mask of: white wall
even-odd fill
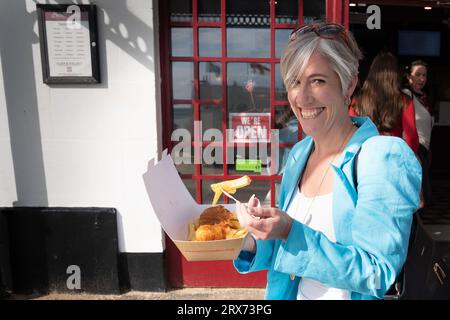
[[[158,41],[153,18],[158,16],[150,0],[97,0],[100,56],[102,83],[97,85],[47,85],[43,83],[35,0],[0,0],[0,52],[3,77],[0,77],[0,141],[1,152],[0,163],[0,205],[87,207],[116,207],[119,211],[118,223],[120,250],[124,252],[161,252],[163,248],[162,231],[151,208],[141,176],[146,170],[147,161],[161,151],[159,83],[155,84],[155,68],[158,75]],[[49,1],[41,0],[37,3],[72,3],[72,1]],[[79,4],[86,4],[90,1],[75,1]]]

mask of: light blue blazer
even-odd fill
[[[317,280],[326,286],[349,290],[354,300],[381,298],[394,282],[404,263],[406,256],[413,214],[418,206],[421,181],[421,167],[413,152],[401,138],[384,136],[380,136],[374,124],[370,119],[362,117],[351,118],[359,127],[350,140],[340,158],[338,166],[332,166],[336,174],[333,189],[333,215],[336,243],[329,240],[325,235],[294,220],[290,233],[286,241],[278,240],[256,240],[256,255],[243,250],[233,264],[240,273],[262,270],[268,270],[265,299],[296,299],[300,277]],[[295,145],[289,156],[281,184],[279,206],[281,210],[286,211],[293,197],[313,145],[312,137],[307,137]],[[355,187],[354,178],[355,154],[361,149],[357,159],[357,184]],[[294,281],[289,275],[295,275]]]

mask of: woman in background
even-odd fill
[[[388,52],[380,52],[374,59],[370,68],[367,78],[358,94],[353,100],[349,110],[350,116],[366,116],[372,119],[380,134],[400,137],[404,139],[413,151],[417,154],[419,147],[419,139],[416,126],[415,113],[413,100],[407,96],[401,91],[397,60],[394,55]]]
[[[407,69],[405,80],[406,84],[403,92],[406,94],[413,100],[415,112],[415,117],[419,141],[418,155],[421,160],[423,177],[422,176],[423,205],[426,206],[430,204],[431,200],[431,184],[429,175],[430,155],[430,146],[432,130],[434,120],[432,116],[432,104],[431,100],[424,90],[428,79],[428,66],[423,60],[415,60],[411,64]]]
[[[408,69],[406,77],[408,84],[409,89],[411,90],[413,95],[418,99],[427,110],[432,117],[433,115],[433,109],[432,100],[425,90],[427,84],[428,76],[428,67],[427,63],[421,60],[416,60],[411,63]]]

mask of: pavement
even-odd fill
[[[36,294],[26,295],[21,295],[13,294],[6,300],[263,300],[265,289],[257,288],[191,288],[171,289],[165,292],[148,292],[132,291],[118,295],[109,295],[82,293],[73,293],[75,294],[53,292],[45,295]]]

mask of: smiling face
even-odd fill
[[[412,67],[410,75],[408,77],[409,83],[412,89],[415,91],[420,93],[424,87],[427,81],[427,70],[425,66],[421,65],[416,65]]]
[[[303,73],[288,90],[288,99],[292,109],[306,134],[315,137],[325,136],[332,130],[344,125],[348,119],[348,112],[347,107],[344,102],[345,98],[342,92],[341,84],[337,73],[333,71],[332,67],[328,60],[315,51],[311,56]],[[350,89],[345,93],[349,98],[355,86],[352,84]],[[357,84],[355,79],[354,84]]]

